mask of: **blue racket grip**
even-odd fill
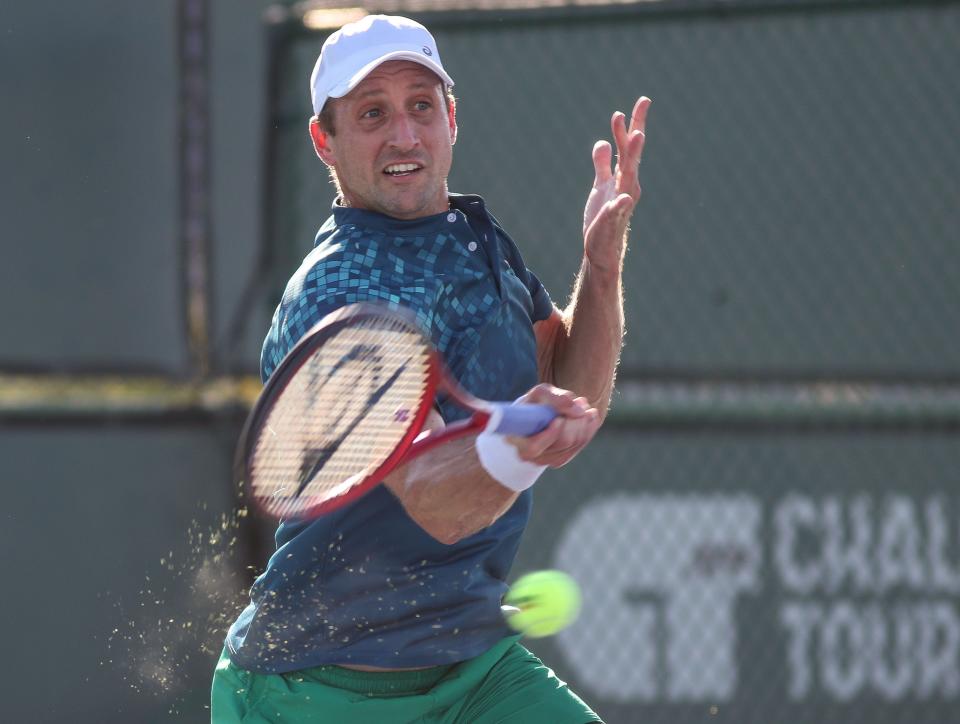
[[[492,406],[499,412],[500,416],[494,427],[490,431],[501,435],[531,436],[545,429],[558,414],[551,406],[539,404],[521,403],[493,403]]]

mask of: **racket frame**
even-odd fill
[[[251,455],[273,405],[312,354],[343,327],[356,324],[366,318],[394,317],[401,320],[420,336],[427,351],[427,375],[422,396],[412,422],[391,453],[367,476],[341,493],[295,511],[280,511],[270,504],[271,498],[257,495],[250,486],[251,497],[257,507],[272,517],[310,519],[333,511],[363,496],[400,465],[453,440],[484,431],[492,419],[500,416],[496,406],[476,397],[463,388],[446,369],[441,356],[419,326],[414,315],[407,310],[390,308],[367,302],[360,302],[343,307],[329,314],[302,337],[280,362],[270,377],[247,418],[240,436],[234,463],[234,479],[243,486],[251,480]],[[438,389],[443,389],[456,404],[472,413],[468,418],[430,430],[423,430],[430,410],[434,405]]]
[[[372,473],[340,494],[325,499],[296,511],[282,514],[270,503],[270,499],[256,494],[249,482],[252,476],[250,463],[254,447],[267,420],[273,405],[313,353],[345,326],[356,324],[365,318],[382,317],[386,314],[403,319],[423,336],[411,314],[366,303],[359,303],[340,308],[326,316],[306,333],[283,358],[271,375],[246,420],[239,439],[234,461],[234,478],[242,487],[249,487],[251,497],[258,509],[273,517],[314,518],[339,508],[361,497],[382,481],[387,474],[398,465],[422,430],[434,398],[436,389],[442,375],[439,355],[424,337],[428,355],[428,373],[420,403],[407,430],[392,452]],[[428,449],[444,441],[440,440],[429,445]]]

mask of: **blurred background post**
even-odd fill
[[[610,722],[911,724],[952,722],[960,702],[960,148],[960,3],[945,0],[648,0],[642,1],[428,0],[360,3],[185,0],[154,3],[33,0],[0,10],[0,68],[3,249],[0,276],[0,454],[6,465],[3,545],[7,584],[0,611],[8,629],[3,669],[10,722],[206,721],[209,678],[226,628],[271,544],[269,522],[248,515],[231,479],[233,446],[247,407],[258,392],[258,348],[283,284],[308,250],[332,200],[332,186],[307,137],[309,71],[331,29],[371,11],[406,14],[431,27],[456,85],[460,128],[450,188],[483,194],[559,304],[576,272],[592,142],[609,134],[609,113],[644,94],[654,99],[641,178],[644,188],[625,269],[628,329],[614,411],[592,448],[539,486],[535,512],[514,571],[562,567],[585,587],[584,612],[573,628],[531,645]]]

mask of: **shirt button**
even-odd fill
[[[457,216],[454,212],[450,212],[447,216],[447,221],[452,223],[456,221],[457,220]]]
[[[477,247],[477,243],[474,241],[470,241],[467,247],[470,252],[476,251]]]

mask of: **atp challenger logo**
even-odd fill
[[[556,639],[582,682],[612,702],[726,702],[738,696],[738,683],[749,666],[765,668],[751,677],[785,682],[784,697],[795,702],[874,700],[948,701],[960,697],[960,500],[946,496],[912,497],[900,495],[815,496],[790,494],[771,505],[752,495],[621,495],[604,498],[583,508],[571,521],[558,546],[555,563],[579,579],[591,594],[579,621]],[[738,609],[751,611],[751,628],[738,627]]]
[[[818,691],[836,700],[847,701],[861,695],[880,696],[883,700],[953,698],[960,692],[960,617],[955,599],[960,591],[960,569],[957,564],[958,520],[945,496],[916,499],[903,495],[812,498],[793,494],[780,502],[774,513],[773,564],[782,585],[789,594],[780,609],[780,620],[788,641],[789,698],[801,700]]]
[[[611,496],[582,510],[570,524],[557,551],[557,566],[570,572],[591,594],[578,623],[560,634],[557,641],[584,682],[610,701],[723,701],[733,696],[737,684],[735,606],[740,595],[758,590],[760,561],[759,528],[761,513],[760,504],[746,496],[621,496]],[[623,660],[609,654],[611,648],[631,647]],[[616,633],[617,647],[597,645],[612,632]],[[612,550],[614,532],[622,531],[621,545]]]

